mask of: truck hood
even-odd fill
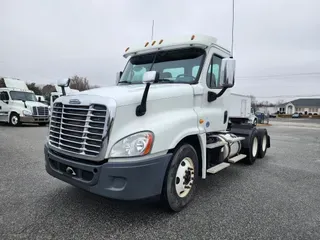
[[[26,102],[27,109],[31,111],[32,113],[32,108],[35,107],[48,107],[48,106],[42,103],[34,101],[26,101],[25,104]],[[13,103],[14,101],[14,106],[18,107],[22,109],[25,109],[24,103],[22,101],[18,100],[14,100]]]
[[[145,84],[136,84],[132,85],[127,85],[113,86],[93,89],[77,93],[76,96],[83,95],[97,95],[103,97],[107,97],[111,98],[115,100],[118,106],[120,106],[140,103],[142,98],[145,87]],[[162,99],[169,98],[173,98],[186,95],[193,95],[193,88],[188,84],[168,84],[163,83],[159,84],[155,84],[151,85],[149,91],[147,100],[149,101]]]

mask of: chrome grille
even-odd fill
[[[103,135],[108,114],[107,107],[101,104],[83,105],[68,105],[57,102],[59,103],[54,103],[51,118],[49,139],[51,144],[64,150],[75,153],[84,155],[95,156],[99,154],[102,147]]]
[[[49,112],[48,107],[35,107],[34,105],[33,110],[33,115],[38,116],[48,116],[49,114]]]

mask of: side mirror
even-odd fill
[[[67,79],[62,79],[58,80],[57,85],[61,87],[68,87],[70,83],[71,79],[69,78]]]
[[[116,84],[117,86],[121,78],[123,72],[121,71],[119,72],[117,72],[116,75]]]
[[[144,73],[143,78],[143,83],[152,83],[156,81],[158,78],[159,80],[159,73],[156,71],[148,71]]]
[[[236,61],[233,59],[229,58],[226,58],[222,59],[220,74],[220,87],[226,88],[230,88],[234,86],[235,78],[235,71]]]

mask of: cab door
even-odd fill
[[[4,91],[0,92],[0,121],[3,122],[8,122],[9,113],[10,111],[9,100],[9,96],[7,91]]]
[[[221,64],[222,60],[226,54],[222,52],[215,48],[212,48],[209,52],[209,57],[210,61],[205,64],[203,70],[202,79],[201,79],[204,92],[202,98],[202,110],[201,108],[202,116],[204,121],[203,126],[206,132],[225,131],[227,127],[228,122],[227,103],[227,97],[230,93],[229,89],[226,90],[222,96],[217,98],[213,100],[212,96],[218,94],[222,89],[220,82],[220,78]]]

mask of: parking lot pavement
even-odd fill
[[[287,123],[285,122],[294,123],[305,123],[316,124],[320,124],[320,119],[310,118],[270,118],[270,122],[282,122]]]
[[[202,181],[199,186],[196,198],[186,209],[176,215],[166,212],[155,202],[124,202],[108,200],[76,188],[51,177],[45,171],[43,157],[43,146],[48,127],[25,127],[13,128],[0,125],[0,239],[163,239],[320,239],[320,190],[320,130],[299,129],[268,127],[272,141],[266,157],[251,166],[238,163]]]

